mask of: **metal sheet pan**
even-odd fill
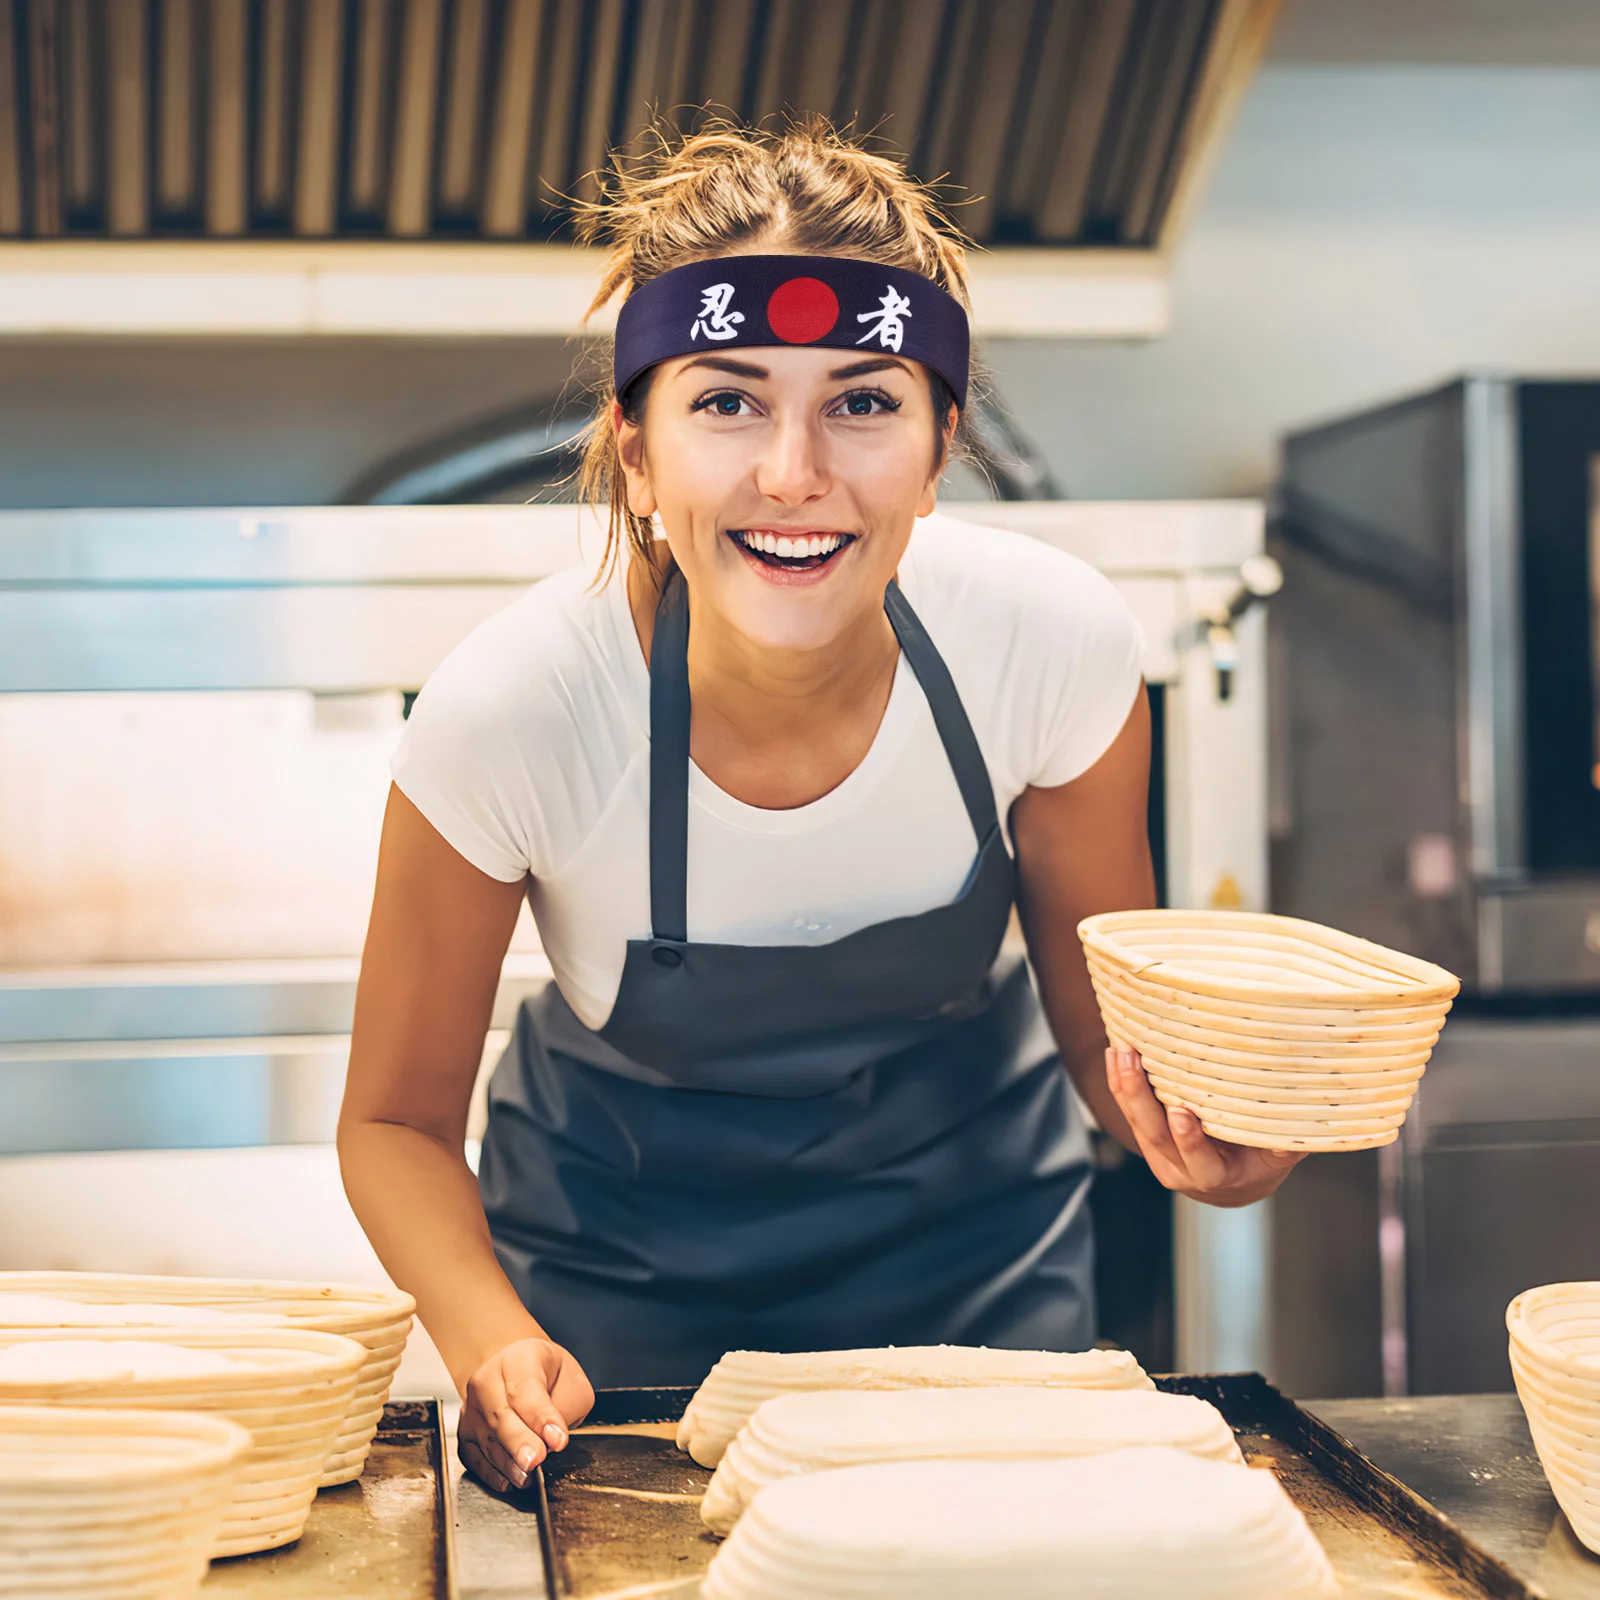
[[[533,1493],[541,1518],[549,1600],[693,1600],[717,1544],[699,1519],[698,1500],[711,1476],[677,1450],[672,1438],[691,1389],[602,1390],[587,1425],[575,1433],[568,1449],[548,1462]],[[1202,1396],[1220,1408],[1238,1436],[1248,1461],[1272,1469],[1304,1513],[1344,1583],[1346,1600],[1538,1600],[1538,1593],[1407,1487],[1380,1470],[1338,1434],[1254,1374],[1157,1380],[1164,1389]]]
[[[213,1563],[203,1590],[204,1599],[259,1596],[274,1600],[456,1600],[454,1534],[444,1436],[436,1400],[395,1402],[387,1405],[366,1468],[357,1482],[319,1492],[301,1540],[286,1549]]]

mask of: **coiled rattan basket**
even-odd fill
[[[1078,929],[1107,1032],[1113,1045],[1138,1050],[1154,1091],[1163,1104],[1192,1110],[1207,1133],[1232,1143],[1284,1150],[1351,1150],[1387,1144],[1397,1137],[1459,985],[1454,976],[1436,966],[1307,921],[1243,912],[1147,911],[1102,914],[1085,920]]]
[[[340,1336],[299,1329],[22,1329],[0,1330],[0,1356],[17,1345],[95,1345],[93,1374],[15,1376],[0,1372],[0,1405],[61,1405],[124,1409],[191,1411],[221,1416],[247,1429],[252,1435],[212,1555],[229,1556],[275,1548],[299,1538],[349,1403],[365,1353],[358,1343]],[[130,1343],[211,1352],[235,1364],[222,1373],[136,1376],[103,1359],[105,1345]]]
[[[1517,1388],[1542,1465],[1556,1498],[1580,1541],[1590,1550],[1600,1555],[1600,1282],[1568,1282],[1530,1289],[1512,1301],[1507,1311],[1511,1363]]]
[[[398,1291],[339,1284],[65,1272],[0,1272],[0,1297],[8,1293],[34,1294],[95,1305],[156,1304],[212,1308],[238,1317],[255,1312],[288,1326],[353,1338],[367,1351],[348,1410],[321,1479],[322,1488],[350,1481],[360,1476],[411,1329],[416,1302]]]
[[[249,1431],[224,1418],[184,1412],[0,1406],[0,1597],[44,1596],[51,1600],[183,1600],[200,1589],[251,1438]]]

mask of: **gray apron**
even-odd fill
[[[597,1387],[697,1383],[728,1348],[795,1350],[941,1342],[1061,1350],[1084,1348],[1094,1339],[1088,1139],[1022,960],[997,961],[1016,885],[985,764],[948,669],[896,584],[885,592],[886,613],[926,697],[977,838],[976,860],[955,901],[808,947],[689,943],[686,928],[689,744],[688,593],[675,573],[659,606],[651,654],[649,833],[652,938],[629,941],[614,1010],[598,1032],[584,1026],[552,983],[522,1007],[513,1039],[492,1078],[479,1184],[497,1255],[518,1293],[552,1338],[574,1352]]]

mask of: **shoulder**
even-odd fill
[[[1014,632],[1039,630],[1063,643],[1072,638],[1088,648],[1107,646],[1123,651],[1142,640],[1136,619],[1112,582],[1099,570],[1067,552],[1025,534],[966,521],[938,512],[918,521],[910,549],[912,579],[930,627],[990,624]]]
[[[552,872],[580,842],[584,818],[614,785],[644,732],[634,704],[611,591],[593,588],[586,571],[573,570],[546,579],[472,630],[431,675],[415,702],[391,768],[396,782],[461,853],[492,875],[504,878]]]
[[[531,718],[552,728],[572,721],[592,696],[611,697],[626,666],[617,650],[609,591],[591,587],[587,573],[574,569],[541,581],[509,605],[477,625],[432,673],[417,700],[412,717],[476,728],[524,727]]]
[[[1142,680],[1144,640],[1137,620],[1111,580],[1088,563],[1031,536],[935,514],[917,523],[906,569],[909,596],[948,666],[997,775],[1014,787],[1063,784],[1087,770],[1109,746],[1122,726]]]

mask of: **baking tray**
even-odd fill
[[[386,1404],[363,1475],[355,1482],[319,1491],[300,1541],[282,1550],[213,1562],[202,1597],[266,1597],[281,1600],[456,1600],[453,1516],[450,1512],[448,1461],[439,1405],[432,1399]]]
[[[567,1449],[549,1459],[533,1484],[550,1600],[693,1600],[718,1543],[699,1520],[698,1500],[711,1476],[674,1447],[675,1428],[693,1388],[601,1390],[585,1426],[574,1433]],[[1403,1484],[1381,1471],[1342,1437],[1280,1393],[1257,1374],[1157,1379],[1162,1389],[1199,1396],[1216,1404],[1233,1427],[1248,1461],[1274,1471],[1321,1541],[1344,1585],[1345,1600],[1537,1600],[1536,1592]]]

